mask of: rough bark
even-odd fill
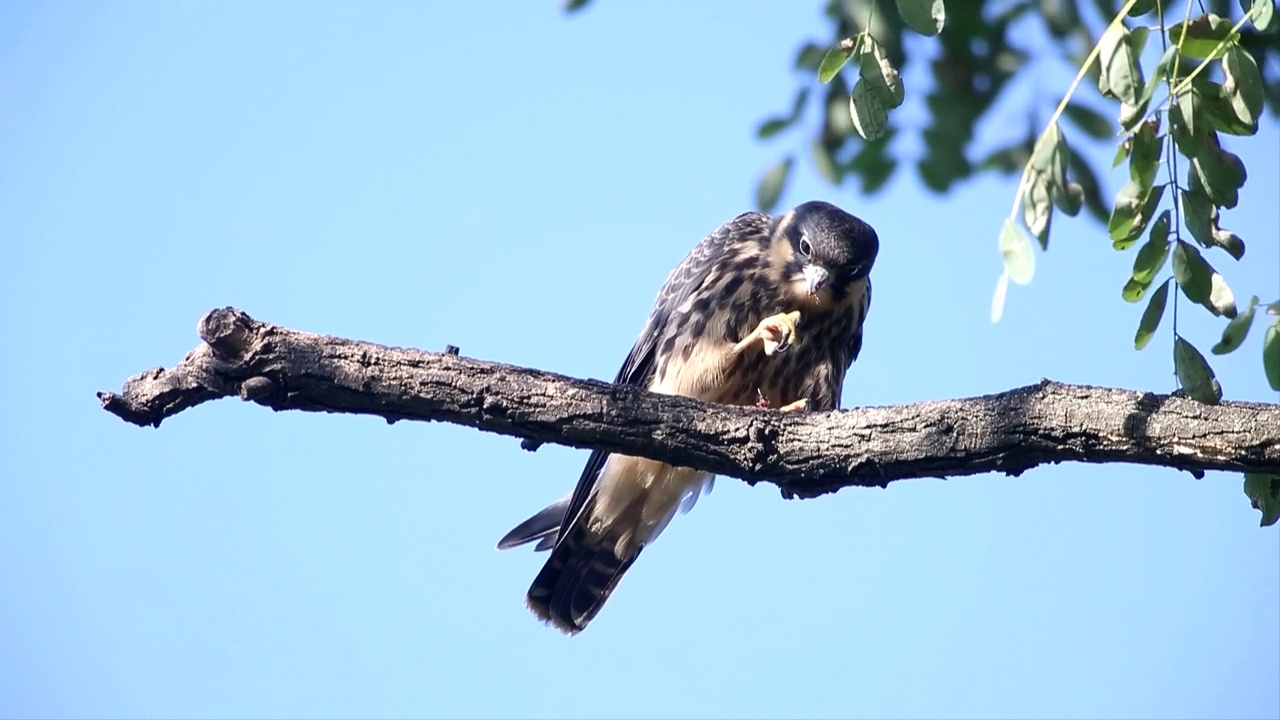
[[[985,396],[823,413],[784,413],[774,410],[723,406],[540,371],[459,357],[455,347],[440,353],[390,347],[286,329],[257,321],[233,307],[211,311],[198,324],[203,343],[172,369],[155,368],[128,379],[121,394],[98,393],[104,408],[131,423],[157,426],[166,418],[211,399],[236,396],[276,409],[372,414],[393,422],[404,419],[450,422],[526,439],[529,448],[545,442],[638,455],[748,480],[774,482],[788,495],[811,497],[849,486],[883,486],[898,479],[957,476],[996,471],[1015,475],[1040,464],[1070,461],[1098,463],[1121,462],[1170,467],[1201,475],[1206,469],[1280,473],[1280,405],[1233,402],[1210,406],[1185,397],[1047,382]]]

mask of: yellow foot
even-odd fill
[[[807,398],[803,398],[782,406],[778,409],[783,412],[792,412],[803,411],[807,409],[809,401]]]
[[[758,341],[762,343],[765,354],[771,356],[776,353],[784,351],[793,344],[797,334],[796,326],[800,317],[800,311],[793,311],[788,313],[771,316],[761,321],[754,331],[735,346],[734,353],[740,353]]]

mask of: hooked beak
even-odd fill
[[[808,293],[811,298],[822,290],[828,283],[830,279],[829,271],[819,265],[811,264],[804,267],[802,272],[806,283]]]

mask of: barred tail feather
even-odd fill
[[[618,557],[615,551],[617,539],[588,532],[586,522],[576,522],[554,548],[546,563],[533,582],[528,592],[526,602],[531,611],[542,621],[551,624],[562,632],[572,635],[582,631],[599,612],[622,577],[639,555],[643,545],[628,557]]]
[[[556,540],[561,525],[568,508],[571,495],[566,495],[521,523],[506,534],[497,544],[497,550],[507,550],[536,540],[535,551],[543,551],[551,548]]]

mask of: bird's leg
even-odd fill
[[[782,406],[778,409],[783,412],[794,412],[803,411],[807,409],[809,402],[808,398],[802,398]]]
[[[758,398],[756,404],[756,408],[766,409],[770,408],[771,404],[767,397],[765,397],[760,389],[757,389],[757,394]]]
[[[753,331],[733,348],[733,354],[739,354],[757,342],[761,342],[766,355],[771,356],[788,348],[795,340],[797,333],[796,326],[800,317],[800,311],[773,315],[762,320]]]

